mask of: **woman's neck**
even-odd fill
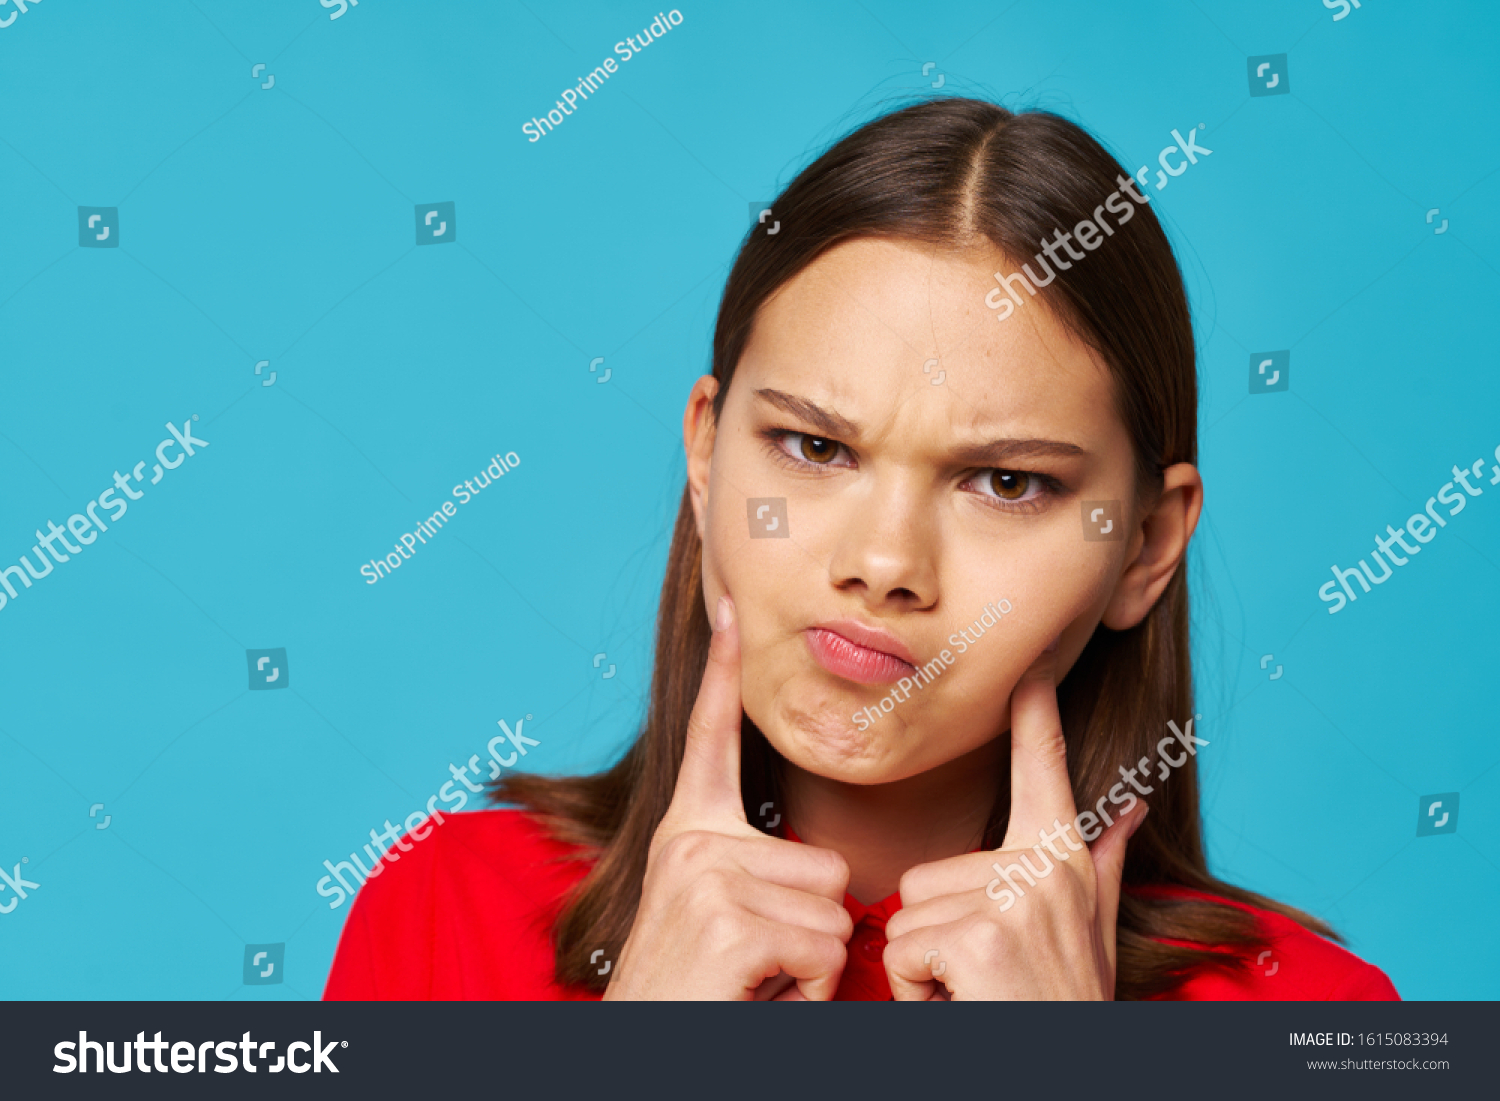
[[[830,780],[784,762],[783,786],[789,820],[802,842],[840,852],[851,868],[848,892],[863,904],[874,904],[898,890],[901,875],[912,866],[969,852],[979,844],[1002,782],[1001,767],[1008,749],[1008,738],[1001,736],[973,751],[922,774],[889,784],[859,785]]]

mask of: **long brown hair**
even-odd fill
[[[800,173],[772,205],[778,233],[749,232],[724,287],[714,338],[712,372],[720,384],[712,412],[717,419],[761,304],[829,248],[857,237],[886,237],[960,248],[987,242],[1018,262],[1029,260],[1047,235],[1088,219],[1128,173],[1081,127],[1049,112],[1014,113],[984,100],[949,98],[917,103],[875,119],[840,140]],[[566,901],[553,928],[557,981],[602,990],[605,985],[589,958],[599,948],[615,959],[634,921],[651,837],[670,804],[711,636],[701,585],[702,544],[685,489],[669,552],[660,605],[648,715],[638,739],[613,768],[595,775],[560,779],[513,773],[494,784],[495,800],[521,804],[594,866]],[[1135,215],[1101,247],[1038,293],[1069,329],[1097,352],[1112,373],[1119,412],[1133,440],[1140,499],[1154,499],[1165,466],[1197,459],[1195,349],[1187,301],[1176,259],[1151,207],[1129,203]],[[1309,916],[1224,883],[1209,874],[1202,844],[1195,758],[1158,785],[1150,813],[1129,844],[1118,923],[1117,997],[1138,999],[1167,991],[1203,966],[1237,968],[1264,941],[1252,915],[1224,903],[1168,897],[1138,887],[1180,886],[1284,913],[1322,935],[1331,931]],[[1169,719],[1184,723],[1193,715],[1185,562],[1139,626],[1118,632],[1100,626],[1057,691],[1077,806],[1092,806],[1118,781],[1117,767],[1151,757]],[[749,821],[766,801],[779,804],[778,755],[747,716],[742,723],[743,797]],[[1005,833],[1010,794],[1001,785],[983,838],[985,848],[998,848]]]

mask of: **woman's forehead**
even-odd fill
[[[993,245],[957,250],[908,241],[861,239],[839,245],[814,261],[763,305],[736,372],[734,389],[747,410],[757,389],[794,394],[861,425],[883,424],[916,400],[918,407],[905,412],[934,412],[946,423],[1010,432],[1069,424],[1085,428],[1115,416],[1111,376],[1092,349],[1075,337],[1037,297],[1000,323],[983,301],[1009,260]]]

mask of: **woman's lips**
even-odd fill
[[[858,644],[832,630],[814,627],[806,631],[808,647],[816,661],[827,671],[837,676],[863,684],[887,684],[897,682],[901,677],[913,675],[914,666],[891,654]]]

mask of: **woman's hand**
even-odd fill
[[[832,999],[843,970],[853,922],[842,904],[850,872],[839,853],[769,837],[749,825],[744,813],[740,780],[740,725],[742,710],[738,633],[731,600],[723,596],[701,688],[689,722],[684,754],[671,805],[652,838],[639,906],[605,999]]]
[[[1048,650],[1022,675],[1011,700],[1011,806],[1007,832],[1000,850],[978,852],[912,867],[899,884],[903,906],[888,922],[884,963],[896,1000],[1110,1000],[1114,993],[1117,913],[1126,842],[1147,813],[1145,803],[1131,804],[1090,847],[1079,838],[1055,687],[1056,650]]]

